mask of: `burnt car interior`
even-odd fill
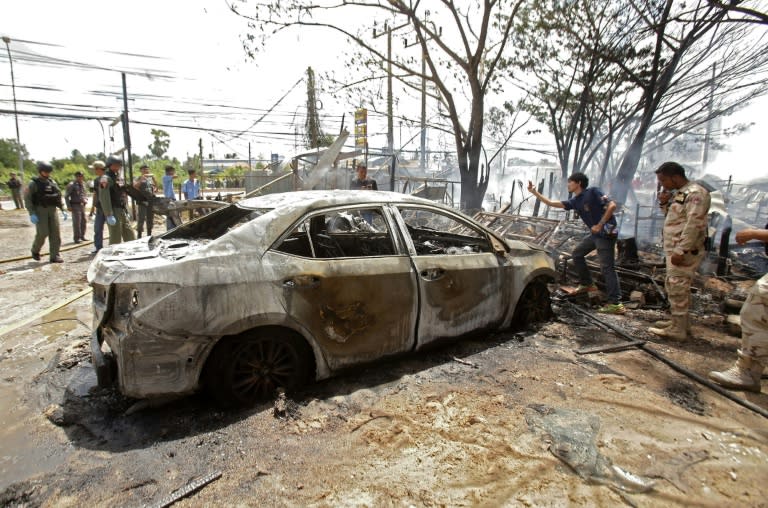
[[[275,249],[281,252],[306,257],[312,257],[321,259],[347,257],[370,257],[396,254],[395,248],[381,210],[377,209],[354,209],[316,214],[302,221]]]
[[[199,217],[167,232],[151,239],[150,248],[158,237],[165,240],[178,239],[185,239],[212,240],[218,238],[229,231],[269,211],[244,208],[234,205],[215,210],[205,216]]]
[[[474,229],[450,216],[438,214],[431,210],[402,208],[400,211],[418,255],[439,255],[443,254],[454,255],[493,252],[493,248],[486,237]]]

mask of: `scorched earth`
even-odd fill
[[[622,343],[621,338],[564,305],[555,305],[556,318],[538,328],[476,337],[440,349],[377,363],[313,385],[292,398],[282,398],[246,410],[223,412],[200,395],[149,406],[97,387],[89,355],[91,308],[85,277],[91,246],[70,244],[70,223],[63,223],[65,264],[40,263],[27,258],[34,230],[24,211],[2,211],[0,217],[0,239],[5,247],[0,279],[0,405],[0,504],[14,506],[246,505],[301,506],[675,506],[767,506],[768,424],[765,418],[693,382],[637,348],[608,353],[576,354],[576,349]],[[726,334],[723,319],[702,293],[693,324],[693,340],[682,344],[663,343],[646,334],[645,328],[661,314],[653,309],[602,318],[649,342],[647,346],[700,374],[732,364],[739,338]],[[768,408],[768,395],[735,393],[762,408]]]

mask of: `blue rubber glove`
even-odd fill
[[[62,210],[63,221],[64,220],[65,222],[68,218],[68,215],[66,211]]]
[[[106,217],[106,221],[109,226],[113,226],[117,224],[117,220],[114,215],[110,215]]]
[[[31,213],[30,218],[31,223],[36,225],[39,223],[39,219],[36,214],[32,214]]]

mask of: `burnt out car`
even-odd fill
[[[547,283],[554,279],[553,263],[548,255],[521,242],[508,242],[453,209],[408,195],[370,191],[301,191],[255,197],[217,210],[159,236],[102,248],[87,272],[93,291],[94,322],[91,351],[100,386],[116,382],[124,395],[139,398],[191,393],[204,386],[224,405],[244,405],[272,395],[279,386],[289,390],[313,380],[325,378],[346,367],[409,351],[482,330],[499,329],[548,318],[551,312]]]

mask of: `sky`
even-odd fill
[[[276,37],[255,60],[247,60],[240,39],[247,31],[246,21],[230,12],[224,0],[134,0],[129,2],[78,0],[3,0],[0,35],[10,36],[19,111],[39,111],[116,118],[122,109],[121,71],[126,71],[129,116],[132,121],[131,138],[134,156],[148,154],[153,124],[171,134],[170,155],[182,160],[199,151],[198,142],[202,140],[204,157],[223,158],[227,152],[246,158],[250,149],[253,158],[302,152],[295,131],[301,133],[306,109],[306,85],[301,79],[310,64],[318,75],[331,69],[341,70],[342,40],[326,32],[290,30]],[[123,146],[121,129],[110,129],[109,121],[48,119],[19,116],[20,138],[33,159],[63,158],[76,148],[83,153],[113,152]],[[728,141],[730,151],[717,154],[708,171],[721,177],[743,179],[768,174],[760,149],[768,137],[768,97],[723,120],[725,128],[734,123],[755,122],[750,131]],[[337,133],[343,120],[350,131],[354,109],[351,104],[339,104],[327,95],[320,97],[322,125],[328,132]],[[0,53],[0,109],[13,110],[7,52],[3,43]],[[372,115],[369,119],[370,147],[386,145],[386,119]],[[419,125],[395,125],[395,145],[416,139],[404,149],[417,149]],[[0,138],[16,138],[13,114],[0,114]],[[439,149],[449,145],[430,132],[428,148]],[[522,157],[538,161],[539,154],[520,152]],[[58,59],[59,64],[51,65],[51,59]]]
[[[182,160],[199,151],[198,144],[202,137],[204,156],[222,157],[228,152],[246,158],[250,141],[252,157],[294,150],[296,124],[301,132],[306,106],[306,85],[301,80],[311,64],[321,73],[324,67],[339,60],[330,47],[311,42],[304,33],[294,32],[276,38],[269,51],[259,54],[257,61],[247,60],[240,39],[247,31],[246,22],[229,11],[225,2],[196,0],[132,1],[124,12],[125,3],[81,1],[63,2],[43,0],[30,2],[13,0],[4,2],[0,34],[11,38],[18,111],[42,111],[115,117],[123,110],[121,72],[125,69],[130,121],[163,124],[171,139],[169,154]],[[44,119],[19,116],[20,138],[34,160],[68,156],[75,147],[83,153],[111,152],[123,146],[121,129],[109,129],[109,121]],[[0,109],[13,110],[9,61],[3,44],[0,59]],[[151,125],[131,125],[131,140],[134,154],[145,155],[152,140]],[[0,115],[0,138],[16,138],[13,115]],[[66,60],[71,63],[52,66],[29,62],[30,55]],[[326,128],[339,129],[342,114],[352,115],[336,106]],[[272,112],[256,126],[252,125],[272,107]],[[57,103],[48,107],[28,101]],[[211,137],[206,131],[228,131]],[[335,105],[332,100],[325,99],[322,107]],[[195,129],[177,129],[172,125],[183,125]],[[255,135],[239,134],[250,128]]]

